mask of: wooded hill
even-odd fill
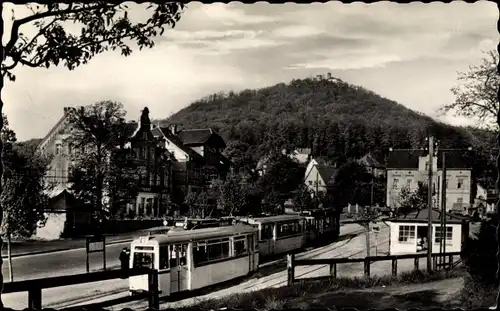
[[[435,135],[443,148],[461,148],[473,145],[480,155],[481,162],[493,160],[489,153],[496,155],[493,133],[462,127],[456,127],[438,122],[423,114],[412,110],[362,87],[349,84],[342,81],[319,80],[307,78],[293,80],[288,84],[281,83],[270,87],[254,90],[214,94],[198,100],[165,120],[160,121],[165,125],[176,123],[182,128],[194,128],[211,127],[220,133],[228,144],[227,155],[238,165],[248,164],[255,165],[259,158],[275,146],[306,147],[312,148],[313,155],[327,156],[332,162],[344,163],[347,158],[359,158],[370,151],[378,157],[383,159],[389,147],[398,148],[422,148],[425,144],[425,138],[429,132]]]

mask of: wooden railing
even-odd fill
[[[414,259],[414,264],[415,270],[419,270],[419,259],[428,257],[426,253],[418,254],[391,255],[385,256],[370,256],[363,258],[337,258],[315,259],[295,259],[295,253],[287,254],[288,285],[295,283],[295,266],[330,265],[330,277],[337,278],[337,264],[354,263],[364,263],[364,274],[366,277],[370,277],[370,267],[371,263],[381,261],[392,261],[392,275],[397,277],[397,260]],[[438,253],[432,254],[433,260],[433,270],[440,266],[449,268],[453,268],[454,263],[453,261],[453,257],[462,255],[462,252],[447,252],[449,253],[441,254]],[[440,257],[448,257],[448,260],[438,266],[437,259]]]
[[[121,269],[78,274],[74,275],[61,276],[4,283],[3,294],[19,292],[28,292],[28,308],[33,309],[42,310],[42,289],[53,288],[57,287],[109,280],[121,278],[124,279],[134,276],[143,275],[148,275],[148,300],[150,308],[159,309],[158,271],[147,268],[139,268],[137,269],[121,270]],[[138,299],[142,297],[138,296]]]

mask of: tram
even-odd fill
[[[258,269],[259,262],[258,235],[258,229],[241,223],[230,226],[217,227],[192,230],[185,230],[178,228],[169,231],[165,234],[153,236],[144,236],[134,240],[131,245],[130,268],[136,268],[145,267],[158,270],[159,276],[158,284],[160,292],[164,295],[169,295],[177,292],[190,291],[226,281],[250,274]],[[148,291],[148,275],[129,277],[129,290],[131,295]]]
[[[306,233],[306,245],[315,245],[327,243],[332,241],[338,237],[340,232],[340,222],[338,213],[332,208],[327,209],[320,209],[304,210],[298,214],[305,217],[306,227],[305,229]]]
[[[305,217],[298,215],[277,215],[279,216],[255,217],[250,217],[238,218],[239,222],[247,223],[255,226],[259,232],[259,253],[262,258],[276,255],[300,249],[305,246]]]

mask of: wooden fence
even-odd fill
[[[385,256],[370,256],[363,258],[337,258],[315,259],[304,259],[296,260],[294,252],[287,255],[288,284],[290,285],[295,282],[295,267],[300,266],[325,265],[329,265],[330,269],[330,277],[337,278],[337,264],[354,263],[364,263],[364,274],[366,277],[370,277],[370,267],[371,263],[381,261],[392,261],[392,275],[397,277],[397,260],[414,259],[414,264],[415,270],[419,270],[419,262],[420,258],[427,258],[427,253],[419,254],[391,255]],[[448,252],[450,253],[440,254],[438,253],[432,254],[434,270],[440,266],[446,268],[453,268],[454,263],[453,261],[453,257],[462,255],[462,252]],[[438,264],[437,259],[440,257],[448,257],[447,261],[445,260],[442,264]]]
[[[3,294],[19,292],[28,292],[28,309],[42,310],[42,289],[52,288],[71,285],[110,280],[121,278],[125,279],[133,276],[144,275],[148,274],[148,300],[150,308],[159,309],[158,273],[158,271],[147,268],[137,268],[139,269],[117,270],[112,270],[78,274],[74,275],[61,276],[4,283]],[[140,295],[138,299],[142,298]]]

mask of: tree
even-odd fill
[[[11,254],[11,237],[27,238],[31,237],[39,225],[43,225],[45,220],[44,214],[49,202],[49,197],[47,193],[52,187],[44,181],[44,177],[49,167],[50,162],[50,158],[43,156],[36,150],[36,146],[22,143],[15,143],[15,133],[7,128],[3,128],[2,137],[4,139],[3,161],[7,165],[3,175],[3,182],[4,188],[0,198],[5,216],[2,220],[2,231],[7,237],[8,243],[9,279],[13,282],[13,276]],[[8,124],[7,119],[4,119],[5,124]]]
[[[185,6],[182,2],[172,2],[143,5],[149,17],[146,22],[132,21],[128,16],[129,7],[122,3],[110,3],[103,1],[94,1],[68,4],[54,3],[45,5],[33,4],[25,5],[31,10],[31,14],[23,18],[16,19],[13,15],[11,31],[5,45],[2,44],[3,57],[1,67],[2,77],[15,81],[16,77],[13,71],[19,64],[35,68],[48,68],[52,65],[56,66],[63,63],[70,70],[88,62],[96,55],[108,50],[120,49],[122,55],[127,56],[131,54],[130,42],[135,42],[140,49],[155,46],[152,38],[163,33],[166,27],[174,27],[179,20]],[[32,26],[35,30],[32,36],[20,32],[21,27]],[[67,29],[70,24],[77,25],[78,33],[72,33]],[[0,114],[3,110],[3,102],[0,98]],[[3,117],[0,121],[0,131],[4,126]],[[3,164],[0,163],[0,175],[3,175]],[[0,205],[0,221],[3,213]],[[3,147],[0,141],[0,154]],[[4,306],[0,298],[0,307]],[[0,249],[3,242],[0,238]],[[0,193],[3,188],[0,183]],[[3,280],[0,286],[3,290]]]
[[[211,196],[208,192],[203,190],[199,192],[194,192],[192,191],[187,194],[184,200],[184,204],[187,205],[189,217],[197,217],[201,218],[210,217],[215,207],[211,203]]]
[[[241,176],[233,173],[230,173],[225,180],[215,180],[213,187],[213,192],[216,198],[217,205],[219,209],[223,211],[224,214],[228,216],[232,216],[235,214],[240,214],[245,208],[247,204],[247,194],[243,185]]]
[[[497,190],[500,184],[500,108],[498,99],[498,95],[500,82],[500,70],[498,66],[498,52],[490,49],[486,54],[479,65],[470,65],[468,72],[464,72],[458,73],[458,81],[463,83],[451,89],[455,96],[455,101],[448,105],[444,105],[441,109],[445,112],[453,112],[457,115],[477,119],[482,126],[488,126],[497,133],[497,147],[499,151],[496,158],[497,174]],[[499,214],[497,228],[497,270],[496,275],[500,280],[500,213],[497,211],[500,204],[500,196],[496,206],[496,212],[498,216]],[[500,306],[500,286],[497,296],[497,307]]]
[[[343,208],[349,204],[370,205],[371,195],[370,191],[371,189],[371,175],[367,173],[364,167],[354,161],[349,161],[340,167],[338,172],[334,179],[334,183],[331,189],[336,208]]]
[[[408,187],[404,187],[401,191],[398,200],[399,205],[397,209],[397,213],[402,214],[406,214],[427,208],[428,202],[428,185],[422,182],[418,182],[418,187],[413,191]]]
[[[293,198],[296,206],[298,207],[299,211],[305,210],[311,207],[313,202],[312,194],[313,192],[303,183],[301,183],[298,188]]]
[[[265,202],[264,208],[271,213],[279,213],[278,206],[282,206],[285,200],[293,195],[294,191],[303,183],[303,180],[305,169],[296,162],[286,155],[275,150],[270,156],[267,164],[268,168],[266,172],[258,181],[259,188],[264,195],[263,199]]]
[[[70,155],[73,163],[70,170],[70,176],[71,188],[77,198],[87,206],[93,209],[100,222],[105,213],[110,213],[109,206],[105,206],[105,198],[112,198],[117,205],[136,196],[138,189],[136,177],[139,169],[134,163],[130,151],[120,148],[124,140],[129,134],[123,121],[125,114],[122,104],[110,101],[104,101],[76,109],[71,109],[68,115],[69,136],[66,141],[74,152]]]
[[[485,56],[478,65],[470,65],[468,72],[459,72],[457,80],[461,83],[451,89],[455,97],[455,101],[440,108],[444,113],[453,112],[458,116],[479,120],[479,124],[491,127],[497,132],[500,121],[497,117],[499,111],[498,96],[498,88],[500,81],[497,68],[498,62],[498,55],[497,51],[491,50],[485,53]]]

